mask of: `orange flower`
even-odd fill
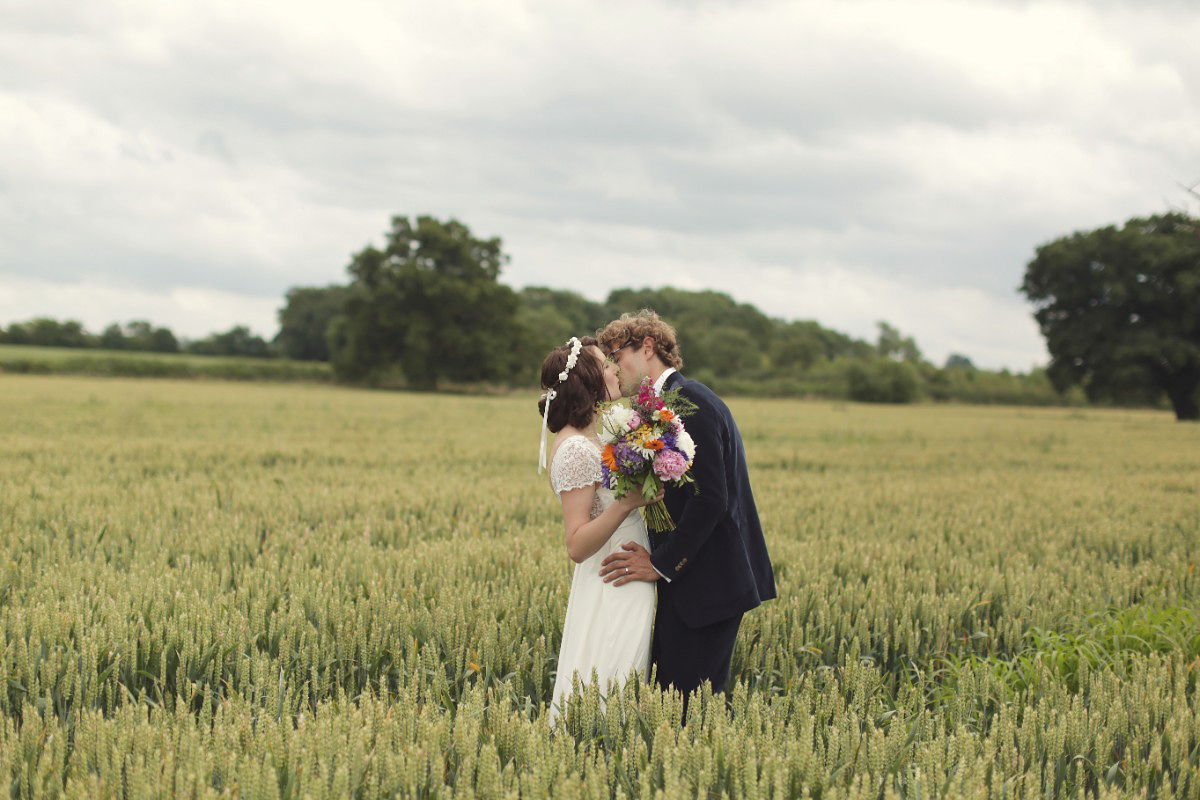
[[[662,421],[671,421],[675,416],[671,410],[664,408],[659,411],[659,416]]]
[[[660,451],[665,447],[665,443],[660,439],[655,439],[649,441],[645,443],[646,448],[656,451]]]
[[[605,446],[602,452],[602,461],[610,470],[615,471],[618,467],[614,452],[614,447],[611,443]]]

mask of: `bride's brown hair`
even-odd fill
[[[556,433],[568,425],[581,429],[587,428],[594,420],[597,403],[605,401],[607,397],[603,363],[588,349],[599,345],[594,337],[580,337],[582,347],[576,364],[570,371],[565,381],[559,383],[559,374],[565,369],[571,348],[570,343],[554,348],[545,358],[542,365],[540,382],[542,390],[553,389],[556,393],[555,399],[551,402],[546,424],[550,431]],[[546,399],[543,395],[538,404],[539,417],[545,413]]]

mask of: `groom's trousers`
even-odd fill
[[[674,610],[660,587],[651,648],[651,659],[657,670],[657,683],[664,688],[672,687],[686,694],[699,687],[706,680],[710,681],[714,692],[724,692],[729,681],[732,656],[742,614],[699,628],[688,627]]]

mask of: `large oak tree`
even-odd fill
[[[1179,420],[1200,420],[1200,221],[1179,212],[1128,221],[1121,227],[1112,226],[1064,237],[1039,247],[1028,265],[1021,290],[1036,305],[1035,315],[1052,357],[1047,373],[1058,389],[1082,384],[1090,400],[1143,401],[1167,395]]]
[[[348,270],[352,279],[340,319],[331,324],[332,361],[339,376],[364,381],[398,366],[410,388],[434,389],[441,379],[464,382],[506,380],[515,368],[514,348],[519,338],[517,319],[519,300],[514,290],[497,282],[501,267],[508,261],[499,238],[477,239],[465,225],[453,219],[443,222],[427,215],[413,221],[404,216],[393,217],[384,248],[370,246],[355,254]]]

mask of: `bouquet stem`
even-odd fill
[[[675,530],[675,525],[667,509],[662,501],[658,501],[643,507],[643,516],[649,528],[654,531],[661,533]]]

